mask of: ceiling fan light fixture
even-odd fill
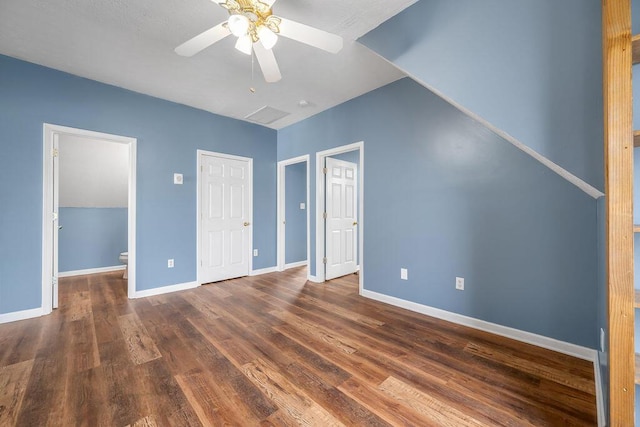
[[[253,42],[251,36],[247,34],[243,35],[244,36],[239,37],[235,45],[235,48],[239,51],[247,55],[251,55]]]
[[[229,17],[228,24],[229,29],[233,35],[237,37],[241,37],[247,34],[249,29],[250,24],[248,18],[243,15],[238,14],[234,14]]]
[[[273,48],[277,42],[278,38],[276,34],[270,29],[263,25],[260,25],[257,30],[257,34],[264,47],[269,50]]]

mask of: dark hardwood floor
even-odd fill
[[[120,272],[60,279],[60,308],[50,316],[0,325],[0,426],[96,426],[333,425],[545,426],[596,425],[593,367],[589,362],[375,302],[358,296],[355,274],[323,284],[306,283],[304,268],[211,284],[192,290],[129,301]]]

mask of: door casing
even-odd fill
[[[54,185],[57,189],[57,176],[54,166],[53,150],[55,141],[63,134],[95,139],[99,139],[109,142],[127,144],[129,149],[128,210],[128,277],[127,286],[128,298],[136,298],[136,167],[137,139],[135,138],[51,124],[43,123],[43,169],[42,256],[42,314],[48,314],[52,311],[54,299],[52,281],[56,268],[54,268],[54,256],[57,252],[57,248],[54,248],[54,227],[57,227],[57,219],[53,219],[54,205]]]

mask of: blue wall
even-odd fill
[[[278,136],[278,159],[284,159],[364,140],[365,183],[364,206],[364,267],[365,289],[596,349],[597,219],[596,200],[410,79],[403,79],[279,131]],[[455,276],[466,277],[466,290],[461,292],[454,289]],[[410,281],[400,281],[400,267],[408,268]],[[315,201],[315,178],[312,173],[311,202]],[[315,156],[311,156],[310,167],[315,170]],[[313,207],[311,223],[316,223]],[[312,249],[316,244],[312,233]]]
[[[253,217],[254,247],[259,249],[260,256],[253,258],[254,269],[276,266],[276,149],[277,133],[272,130],[88,80],[0,55],[0,143],[4,152],[0,159],[0,248],[0,313],[36,308],[41,306],[42,175],[42,134],[43,122],[138,138],[137,171],[137,289],[142,290],[196,280],[196,149],[203,149],[254,158],[254,212],[260,212]],[[184,173],[184,185],[172,185],[173,172]],[[175,258],[175,269],[166,269],[168,258]]]
[[[285,166],[285,218],[286,222],[285,245],[285,264],[307,261],[307,231],[306,222],[307,218],[306,193],[306,181],[307,175],[306,162],[303,162]],[[300,203],[305,203],[305,210],[300,209]]]
[[[351,151],[334,155],[330,156],[332,158],[349,162],[354,163],[359,166],[359,150],[353,150],[355,151]]]
[[[58,270],[62,272],[121,265],[119,258],[119,253],[127,251],[128,227],[128,208],[70,208],[59,208],[59,225],[63,227],[59,232],[59,255]]]
[[[600,190],[604,187],[603,166],[601,2],[580,0],[525,0],[517,1],[491,0],[421,0],[358,40],[409,73],[488,121]]]

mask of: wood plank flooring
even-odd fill
[[[273,426],[405,425],[426,426],[596,426],[593,366],[586,361],[385,305],[357,296],[357,276],[352,275],[323,284],[306,283],[304,267],[283,272],[210,284],[196,289],[135,300],[126,298],[126,285],[119,272],[60,279],[60,308],[50,316],[0,325],[0,426],[185,426],[250,425]]]

